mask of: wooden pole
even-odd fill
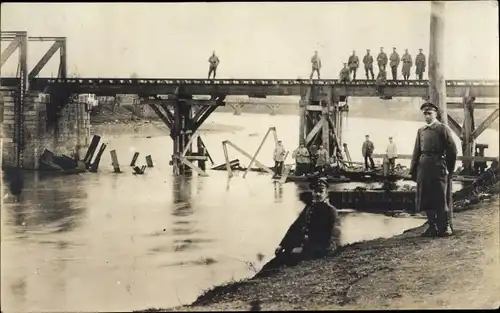
[[[448,126],[446,98],[446,85],[444,77],[444,30],[445,26],[444,19],[445,5],[444,1],[431,1],[430,34],[429,63],[429,100],[440,109],[440,120],[444,125]]]

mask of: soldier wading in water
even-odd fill
[[[457,148],[452,137],[451,130],[437,120],[438,107],[431,103],[425,103],[420,107],[423,112],[426,124],[418,130],[411,162],[410,170],[410,174],[413,180],[417,182],[416,205],[417,211],[425,211],[427,215],[428,229],[421,235],[431,237],[439,236],[444,237],[453,235],[452,220],[452,207],[451,176],[454,171],[457,157]]]
[[[275,251],[276,257],[264,266],[260,273],[264,273],[283,265],[287,265],[292,266],[297,264],[301,261],[319,258],[326,256],[329,251],[333,251],[340,246],[340,222],[337,209],[328,202],[328,184],[326,178],[320,178],[310,186],[313,191],[313,198],[311,203],[307,204],[293,224],[290,227],[280,244]]]

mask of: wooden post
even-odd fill
[[[135,164],[139,156],[139,152],[135,152],[131,162],[130,165],[131,167],[135,166]]]
[[[429,96],[430,102],[436,105],[440,110],[440,117],[441,121],[444,125],[448,126],[446,98],[446,85],[444,75],[444,30],[445,26],[444,21],[445,5],[444,1],[431,1],[430,34],[429,65]]]
[[[257,156],[265,142],[270,132],[275,130],[275,128],[274,127],[270,127],[266,133],[263,139],[251,160],[244,174],[243,173],[243,178],[245,178],[247,174],[254,162]]]
[[[92,172],[97,172],[100,161],[105,149],[107,146],[107,144],[103,143],[100,147],[100,148],[96,156],[95,160],[91,165],[89,171]]]
[[[149,155],[145,157],[147,166],[148,167],[152,168],[153,167],[153,163],[151,155]]]
[[[118,159],[117,157],[116,150],[111,150],[110,153],[112,161],[112,165],[115,173],[121,173],[121,171],[119,165]]]
[[[99,144],[101,137],[97,135],[94,135],[91,141],[91,143],[84,158],[83,162],[84,162],[87,169],[90,167],[91,161]]]
[[[468,87],[463,98],[463,102],[464,122],[463,129],[462,148],[463,156],[469,157],[474,156],[474,138],[472,137],[473,127],[473,111],[472,106],[473,104],[469,95],[470,91]],[[464,170],[467,175],[471,175],[473,171],[473,160],[469,159],[462,162]]]
[[[198,155],[202,156],[206,156],[207,154],[207,152],[203,143],[200,136],[198,136],[197,139],[197,149]],[[205,171],[206,169],[206,162],[207,161],[199,159],[201,160],[198,160],[198,166],[201,170]]]
[[[226,140],[222,143],[223,147],[224,155],[226,163],[226,167],[228,174],[228,178],[231,178],[233,176],[231,168],[231,166],[227,150]]]

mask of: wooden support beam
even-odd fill
[[[477,139],[495,120],[499,117],[499,109],[497,109],[489,115],[472,133],[471,136],[473,139]]]
[[[246,169],[244,175],[243,173],[243,178],[245,178],[247,174],[254,162],[257,156],[265,142],[268,136],[271,132],[275,132],[275,127],[270,127],[266,133],[263,139],[255,153]]]
[[[172,121],[160,111],[156,105],[157,104],[152,103],[148,103],[149,106],[155,113],[164,123],[169,129],[170,130],[172,130]],[[171,135],[172,137],[172,134]]]
[[[479,103],[475,102],[474,104],[474,108],[477,109],[490,109],[495,108],[499,106],[499,104],[497,103],[489,102],[491,103],[485,102]],[[462,109],[463,107],[463,102],[448,102],[446,106],[450,109]]]
[[[0,67],[4,65],[5,63],[19,46],[20,46],[21,42],[21,38],[19,37],[15,37],[9,44],[6,49],[2,52],[0,62]]]
[[[186,158],[184,157],[185,158],[181,158],[181,162],[186,165],[190,168],[197,172],[200,176],[207,177],[209,176],[206,172],[201,170],[201,169],[196,166]]]
[[[178,100],[182,105],[199,106],[222,106],[226,105],[224,103],[220,104],[217,101],[213,100],[208,100],[188,99],[178,99]]]
[[[305,140],[305,146],[307,147],[314,137],[319,131],[323,126],[325,120],[323,119],[321,119],[321,120],[317,122],[313,128],[308,134]]]
[[[230,145],[236,150],[245,156],[250,159],[252,159],[252,156],[231,142],[227,140],[222,143],[225,145]],[[255,161],[254,161],[256,165],[270,174],[274,176],[275,173],[269,168],[261,163],[257,160],[255,158]]]
[[[445,26],[444,17],[445,19],[445,3],[442,1],[431,1],[430,34],[429,65],[428,73],[429,75],[429,100],[441,110],[441,122],[448,127],[448,118],[446,100],[446,83],[444,77],[444,68],[445,58],[444,54],[445,42],[444,38]]]
[[[53,44],[44,55],[40,60],[34,67],[28,76],[30,80],[31,79],[37,76],[39,73],[61,46],[59,41],[57,41],[53,43]]]
[[[474,155],[474,141],[472,136],[473,126],[473,115],[472,100],[469,96],[470,92],[470,88],[467,88],[463,100],[464,124],[463,128],[462,151],[463,155],[467,157]],[[463,165],[465,172],[472,175],[473,165],[472,160],[464,160]]]
[[[462,132],[463,132],[462,128],[456,121],[453,117],[448,114],[448,121],[450,129],[460,138],[464,137]]]
[[[328,114],[328,110],[327,108],[323,111],[322,122],[323,120],[322,127],[322,140],[323,148],[327,150],[327,154],[329,158],[331,156],[331,152],[333,152],[330,146],[330,129],[328,120],[329,120]],[[334,130],[333,127],[332,130]]]
[[[226,163],[226,168],[228,173],[228,177],[230,178],[234,175],[232,173],[231,164],[229,158],[227,149],[227,145],[226,142],[224,142],[222,143],[224,154],[224,155]]]

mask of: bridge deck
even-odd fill
[[[261,79],[219,79],[215,80],[195,79],[141,79],[119,78],[69,78],[63,79],[55,78],[35,78],[30,83],[30,89],[42,91],[57,88],[65,89],[73,93],[93,93],[97,95],[139,94],[144,96],[162,94],[174,94],[177,88],[181,87],[184,93],[192,95],[217,95],[280,96],[303,95],[309,86],[332,86],[336,94],[340,96],[371,97],[379,96],[374,80],[358,80],[346,83],[341,83],[337,80]],[[447,84],[447,97],[460,97],[464,96],[466,89],[470,87],[470,95],[476,97],[486,97],[499,98],[499,81],[479,80],[474,81],[462,80],[450,80],[445,83]],[[429,81],[411,80],[409,81],[387,81],[384,90],[384,96],[403,97],[423,97],[428,95]],[[1,78],[1,86],[15,86],[18,82],[18,78]]]

